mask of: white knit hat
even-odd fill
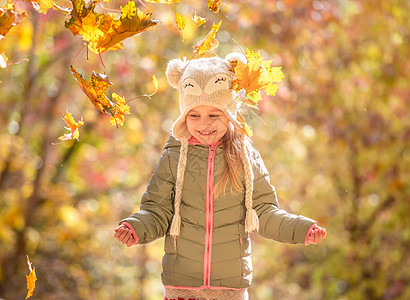
[[[181,142],[181,146],[177,174],[176,189],[174,207],[174,215],[170,230],[170,234],[175,237],[179,235],[180,223],[180,204],[185,171],[188,147],[188,139],[190,138],[185,119],[189,111],[195,107],[201,105],[206,105],[215,107],[224,112],[234,125],[239,124],[237,119],[240,103],[235,100],[236,94],[231,88],[230,82],[236,78],[235,73],[231,71],[231,66],[230,61],[234,61],[239,60],[246,64],[246,57],[239,53],[231,53],[224,59],[218,57],[204,58],[189,60],[174,59],[169,62],[167,67],[166,74],[169,84],[179,90],[179,105],[181,114],[172,126],[172,134]],[[244,144],[241,144],[241,157],[244,166],[245,180],[245,206],[247,210],[245,222],[245,231],[250,232],[259,229],[259,222],[255,211],[252,207],[253,179],[253,174],[251,164]]]

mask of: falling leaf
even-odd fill
[[[113,84],[108,78],[105,74],[98,74],[93,71],[89,82],[79,73],[71,65],[71,72],[80,86],[83,91],[88,97],[97,109],[103,113],[111,116],[110,124],[119,125],[123,126],[124,120],[123,114],[129,114],[129,106],[125,103],[125,99],[114,93],[112,95],[112,100],[107,97],[105,93],[109,86]]]
[[[121,7],[121,18],[116,20],[112,14],[101,14],[94,11],[95,6],[99,1],[92,0],[87,4],[82,0],[70,0],[73,4],[73,8],[70,14],[72,18],[64,24],[74,35],[81,35],[91,51],[100,54],[106,51],[121,49],[123,40],[144,31],[153,26],[157,25],[160,21],[150,19],[151,13],[144,14],[136,7],[134,1],[130,1],[123,7]]]
[[[84,123],[82,119],[80,120],[82,121],[75,122],[73,116],[68,112],[67,111],[63,119],[65,122],[67,126],[65,128],[71,132],[69,133],[68,133],[63,136],[59,137],[59,139],[64,141],[69,140],[71,140],[75,139],[79,140],[79,127],[83,126]]]
[[[202,17],[198,16],[195,14],[194,18],[193,16],[192,19],[197,25],[197,27],[199,27],[203,24],[206,23],[207,19]]]
[[[54,1],[52,0],[25,0],[26,2],[30,2],[36,10],[41,12],[45,14],[47,13],[48,9],[52,8],[54,5]]]
[[[246,52],[247,63],[246,64],[240,61],[234,62],[235,65],[231,65],[237,77],[232,83],[232,88],[238,92],[243,89],[246,91],[245,98],[245,103],[251,105],[257,105],[262,98],[260,92],[262,88],[269,95],[276,95],[277,87],[273,82],[280,82],[284,76],[280,67],[271,67],[271,60],[265,61],[259,52],[255,53],[248,49]]]
[[[27,287],[28,291],[27,295],[25,299],[26,299],[30,298],[33,294],[35,288],[35,284],[37,279],[35,271],[35,268],[32,267],[32,263],[29,261],[29,257],[27,255],[27,262],[29,269],[30,272],[29,275],[26,275]]]
[[[112,83],[108,79],[108,77],[104,74],[98,74],[94,72],[93,73],[89,82],[79,73],[71,65],[71,72],[79,84],[84,93],[85,93],[97,109],[106,114],[114,115],[114,110],[115,106],[113,102],[105,95],[107,89]]]
[[[145,0],[145,2],[153,3],[162,4],[170,4],[180,2],[180,0]]]
[[[202,42],[198,45],[194,46],[195,50],[194,52],[199,54],[201,56],[206,52],[212,50],[216,48],[215,45],[220,43],[215,39],[216,32],[218,31],[222,21],[221,21],[217,24],[213,24],[211,29]]]
[[[115,126],[119,125],[123,126],[125,118],[123,115],[126,114],[130,114],[129,109],[130,109],[128,105],[126,103],[124,98],[119,96],[115,93],[112,94],[113,99],[115,102],[116,111],[114,115],[110,119],[110,125],[115,125]]]
[[[21,21],[26,15],[24,12],[22,13],[17,12],[14,10],[15,8],[13,4],[7,3],[4,7],[0,8],[0,40],[4,38],[11,28],[21,22]]]
[[[177,26],[181,31],[183,38],[183,42],[184,40],[184,35],[183,30],[185,29],[186,21],[186,20],[181,14],[177,13],[176,13],[176,22]]]
[[[209,0],[207,1],[208,3],[208,7],[211,11],[215,13],[219,13],[220,8],[222,1],[220,0]]]
[[[0,55],[0,68],[6,68],[7,66],[7,60],[8,60],[7,56],[3,53],[1,54]]]

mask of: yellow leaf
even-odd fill
[[[136,8],[134,1],[130,0],[124,7],[121,7],[121,15],[120,19],[116,19],[112,14],[101,14],[94,11],[95,5],[100,1],[96,0],[91,1],[87,4],[82,0],[70,0],[73,4],[73,8],[70,14],[72,18],[64,24],[74,35],[81,35],[88,46],[90,50],[98,54],[111,50],[122,49],[121,42],[125,39],[144,31],[153,26],[157,25],[159,21],[150,19],[151,13],[144,14]]]
[[[222,1],[220,0],[207,0],[209,9],[215,13],[219,13],[220,8]]]
[[[218,31],[222,21],[221,21],[217,24],[213,24],[211,29],[202,42],[198,45],[194,46],[195,50],[194,52],[197,53],[201,56],[208,51],[209,51],[216,48],[212,48],[217,44],[217,40],[215,38],[216,32]]]
[[[181,14],[177,13],[176,14],[176,22],[177,26],[182,33],[183,39],[184,42],[184,37],[183,30],[185,29],[186,21],[186,20]]]
[[[7,66],[7,60],[8,60],[7,56],[3,53],[1,54],[0,55],[0,68],[6,68]]]
[[[14,10],[14,5],[7,2],[7,4],[2,8],[0,8],[0,40],[4,38],[11,28],[21,22],[21,20],[27,15],[23,12],[24,13],[19,13],[15,11]]]
[[[116,111],[113,117],[110,118],[110,125],[112,125],[119,126],[117,125],[123,126],[125,119],[124,114],[130,114],[129,109],[130,109],[128,105],[126,103],[124,98],[119,96],[115,93],[112,94],[113,99],[115,102]]]
[[[35,271],[35,268],[32,267],[32,263],[29,261],[29,257],[27,255],[27,262],[29,269],[29,275],[26,275],[27,287],[28,291],[27,295],[25,299],[26,299],[30,298],[33,294],[35,288],[35,284],[37,279]]]
[[[71,132],[63,136],[59,137],[59,139],[64,141],[68,140],[75,139],[79,140],[79,127],[83,126],[84,123],[82,119],[78,122],[75,122],[73,117],[72,117],[71,113],[67,112],[63,119],[65,122],[67,126],[65,128]]]
[[[35,9],[45,14],[47,13],[48,9],[52,8],[54,5],[54,1],[52,0],[24,0],[31,3]]]
[[[197,25],[197,27],[199,27],[203,24],[206,23],[207,19],[202,17],[198,16],[195,14],[194,18],[193,16],[192,19]]]

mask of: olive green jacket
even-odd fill
[[[180,234],[176,240],[168,234],[173,215],[173,200],[180,146],[180,142],[170,135],[160,159],[150,180],[146,191],[143,195],[140,211],[121,221],[131,226],[138,239],[138,244],[146,244],[165,235],[165,254],[163,258],[162,282],[167,287],[211,288],[220,287],[242,289],[250,286],[252,278],[252,267],[250,237],[245,231],[245,214],[244,193],[226,193],[213,199],[209,204],[209,183],[207,179],[211,163],[214,168],[214,182],[218,181],[224,162],[222,146],[214,148],[214,159],[209,159],[212,153],[211,146],[201,145],[189,145],[180,209],[181,221]],[[269,175],[258,152],[253,166],[254,176],[253,205],[259,218],[259,234],[264,237],[285,243],[304,243],[309,228],[316,222],[305,217],[290,214],[280,209],[274,187],[270,184]]]

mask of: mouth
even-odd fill
[[[216,132],[216,130],[212,130],[214,131],[197,131],[199,134],[204,135],[210,135]]]

